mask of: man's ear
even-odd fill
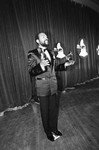
[[[39,40],[37,38],[36,43],[39,44]]]

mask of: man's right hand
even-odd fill
[[[48,60],[42,59],[41,60],[40,65],[43,70],[45,70],[45,67],[50,65]]]

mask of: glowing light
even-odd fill
[[[99,54],[99,44],[96,49],[97,53],[98,56]]]
[[[60,43],[57,43],[57,46],[56,51],[57,49],[58,53],[56,57],[59,58],[63,58],[67,56],[64,54],[64,51]],[[54,49],[54,50],[55,50],[55,49]]]
[[[84,40],[82,38],[80,41],[80,44],[77,44],[77,49],[81,49],[80,50],[79,56],[84,57],[86,57],[88,54],[86,50],[86,45],[84,44]]]

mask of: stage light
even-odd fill
[[[80,42],[80,44],[77,44],[77,46],[78,52],[80,57],[86,57],[88,55],[86,46],[84,42],[84,39],[81,39]]]
[[[99,55],[99,44],[96,49],[97,55]]]
[[[75,62],[72,57],[73,55],[73,53],[71,51],[66,55],[65,56],[64,51],[61,45],[61,43],[57,43],[56,48],[54,48],[54,52],[58,52],[57,53],[56,57],[60,59],[62,58],[66,58],[67,62],[66,60],[65,67],[68,66],[73,65]]]
[[[64,54],[64,51],[61,45],[61,43],[57,43],[57,47],[53,49],[55,50],[53,51],[57,51],[58,53],[56,57],[59,58],[63,58],[67,56]]]

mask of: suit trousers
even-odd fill
[[[54,94],[50,96],[43,96],[39,97],[40,101],[40,109],[41,113],[42,125],[43,123],[44,130],[47,135],[48,135],[52,134],[50,133],[57,130],[58,120],[59,104],[59,97],[58,99],[56,94]]]

